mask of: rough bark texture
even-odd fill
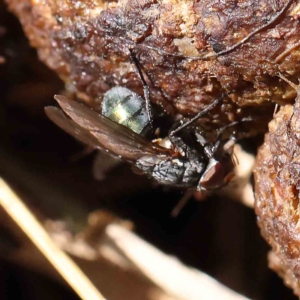
[[[300,298],[300,287],[299,283],[300,275],[299,251],[300,247],[299,208],[300,172],[300,164],[299,160],[300,154],[299,140],[300,134],[300,95],[298,90],[298,95],[295,105],[287,105],[280,110],[276,115],[274,120],[269,125],[269,132],[265,138],[265,142],[259,151],[256,163],[255,174],[256,213],[258,216],[258,223],[261,229],[261,233],[272,247],[273,253],[269,258],[271,268],[275,270],[285,281],[287,285],[293,288],[295,294]]]
[[[231,93],[225,104],[213,111],[213,117],[204,121],[206,126],[220,126],[247,116],[253,116],[259,120],[249,127],[247,131],[256,132],[266,129],[260,124],[265,124],[272,111],[272,102],[286,103],[294,100],[296,94],[285,82],[281,82],[276,75],[279,70],[283,73],[294,78],[298,76],[300,72],[298,41],[300,37],[299,10],[299,1],[236,0],[232,1],[192,1],[174,0],[164,1],[148,0],[106,1],[92,0],[88,1],[52,0],[41,1],[17,0],[6,0],[10,8],[19,18],[32,45],[38,49],[39,57],[67,83],[67,89],[97,109],[101,102],[103,93],[112,87],[118,85],[126,86],[142,95],[142,86],[130,58],[129,48],[135,53],[147,75],[151,91],[151,100],[159,104],[171,113],[180,113],[186,116],[192,116],[224,92]],[[223,51],[241,41],[254,31],[255,33],[247,40],[228,52],[216,57],[216,53]],[[189,59],[183,56],[212,56],[205,59]],[[270,25],[255,32],[259,28],[274,19]]]

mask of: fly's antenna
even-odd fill
[[[196,121],[201,118],[218,105],[218,104],[228,95],[224,93],[222,96],[214,100],[214,101],[201,111],[194,117],[188,121],[181,125],[175,129],[171,131],[169,135],[172,136],[180,131],[185,128],[186,128]]]
[[[152,109],[151,107],[150,96],[149,87],[147,83],[143,74],[141,66],[137,58],[131,49],[129,50],[131,59],[135,66],[138,72],[138,74],[143,86],[144,97],[146,102],[146,108],[150,124],[151,128],[153,127]]]

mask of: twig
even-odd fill
[[[19,197],[14,193],[4,180],[0,178],[0,204],[10,216],[20,227],[43,254],[61,275],[69,284],[82,300],[105,300],[105,299],[86,276],[71,259],[54,244],[49,236],[37,220],[23,203]]]
[[[232,300],[251,300],[231,290],[204,273],[184,265],[176,258],[165,254],[137,236],[135,234],[116,224],[110,224],[106,230],[106,235],[122,254],[133,263],[135,267],[139,269],[146,277],[157,285],[174,299],[189,300],[209,300],[213,299]]]

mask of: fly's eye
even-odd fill
[[[219,161],[215,160],[211,160],[205,171],[202,176],[199,183],[199,188],[202,189],[208,190],[215,189],[219,188],[229,183],[233,177],[234,175],[232,168],[228,168],[228,165]]]
[[[233,172],[229,173],[225,178],[224,176],[224,181],[223,179],[224,184],[228,184],[231,180],[232,182],[233,177],[234,179],[235,174],[236,173]]]
[[[212,189],[219,186],[223,184],[224,176],[224,171],[220,162],[214,161],[214,163],[208,166],[206,170],[202,176],[200,182],[201,188],[206,189]]]

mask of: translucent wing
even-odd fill
[[[50,120],[52,121],[58,126],[69,134],[71,135],[81,142],[90,146],[94,148],[98,148],[99,147],[98,142],[95,136],[94,136],[87,130],[81,127],[76,123],[65,115],[61,110],[55,107],[47,107],[46,106],[45,111]]]
[[[115,158],[111,155],[103,151],[97,151],[97,153],[93,161],[93,168],[92,166],[94,178],[99,181],[104,179],[107,177],[107,173],[114,169],[115,168],[121,163],[120,160]]]
[[[46,112],[50,119],[60,127],[81,141],[88,144],[93,147],[107,150],[118,156],[134,161],[146,155],[161,154],[168,153],[168,150],[158,146],[149,142],[139,135],[128,129],[114,122],[84,105],[74,101],[70,100],[63,96],[54,96],[63,110],[71,119],[64,117],[57,113],[57,109],[51,108],[46,108]]]

